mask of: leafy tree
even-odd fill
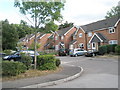
[[[71,23],[68,23],[67,21],[63,24],[59,25],[59,29],[60,29],[72,26],[75,24]]]
[[[51,20],[55,21],[56,19],[57,21],[61,19],[62,17],[60,13],[61,9],[63,8],[64,4],[63,2],[49,2],[51,1],[45,2],[23,2],[21,3],[17,0],[16,0],[14,4],[14,6],[19,8],[21,13],[25,15],[28,14],[30,15],[33,20],[35,29],[36,29],[35,32],[35,53],[36,51],[36,40],[37,42],[36,37],[37,29],[42,25],[43,25],[47,22]],[[37,62],[36,58],[36,54],[35,57],[35,61],[34,59],[35,63],[35,67],[34,67],[36,70],[36,60]]]
[[[49,32],[54,31],[58,30],[58,25],[57,25],[52,21],[48,23],[45,25],[45,33],[51,33]]]
[[[111,7],[113,8],[109,11],[108,11],[106,16],[104,17],[106,18],[110,18],[116,16],[120,17],[120,6],[119,5],[115,7]]]
[[[34,50],[34,43],[35,45],[34,41],[30,46],[29,50]],[[38,43],[36,43],[36,47],[37,49],[40,48],[41,45]]]
[[[18,31],[17,33],[16,29],[13,24],[9,24],[8,20],[7,19],[4,21],[2,21],[2,46],[3,50],[8,49],[16,49],[16,45],[18,41]]]

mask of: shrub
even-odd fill
[[[19,62],[3,61],[2,64],[2,75],[7,76],[15,76],[21,73],[24,73],[26,71],[26,67],[23,63]]]
[[[115,52],[119,55],[120,55],[120,45],[117,45],[115,48]]]
[[[56,65],[58,68],[61,63],[60,59],[56,58]]]
[[[112,52],[115,53],[115,47],[118,45],[115,44],[111,44],[113,45],[106,45],[107,49],[107,52],[108,54]]]
[[[7,55],[8,55],[12,54],[11,50],[4,50],[3,52]]]
[[[30,68],[33,60],[31,56],[23,54],[21,56],[21,62],[25,64],[28,70]]]
[[[46,63],[44,64],[39,67],[39,70],[55,70],[56,68],[56,67],[55,63]]]
[[[37,58],[37,69],[42,70],[52,70],[56,69],[56,61],[55,56],[51,55],[39,55]]]
[[[104,55],[106,52],[107,54],[107,49],[106,45],[102,45],[104,46],[100,46],[99,49],[99,54]]]

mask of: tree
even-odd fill
[[[47,22],[51,20],[55,21],[56,19],[57,21],[61,19],[62,17],[60,13],[62,8],[63,8],[64,4],[63,2],[51,2],[47,0],[49,2],[23,2],[21,3],[17,0],[14,2],[14,6],[19,8],[21,13],[25,15],[28,14],[30,15],[33,20],[34,23],[33,23],[36,30],[35,31],[35,53],[36,53],[36,41],[37,43],[36,36],[37,30],[40,26],[45,24]],[[35,54],[34,67],[36,70],[36,54]]]
[[[51,21],[45,25],[45,33],[51,33],[52,30],[53,32],[57,30],[58,30],[58,25],[57,25],[52,21]]]
[[[59,29],[60,29],[72,26],[75,24],[71,23],[68,23],[67,21],[63,24],[59,25]]]
[[[116,16],[120,17],[120,5],[119,5],[115,7],[111,7],[113,8],[109,11],[108,11],[106,16],[104,17],[106,18],[110,18]]]
[[[14,49],[15,51],[16,47],[18,40],[18,31],[17,33],[16,29],[13,24],[9,24],[9,21],[7,19],[4,21],[2,21],[2,46],[3,50],[8,49]]]

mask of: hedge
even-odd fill
[[[115,48],[115,50],[116,54],[120,55],[120,45],[117,45]]]
[[[26,67],[23,63],[19,62],[5,61],[3,61],[2,64],[2,75],[5,76],[15,76],[21,73],[24,73],[25,72],[27,68]]]
[[[54,57],[56,56],[50,55],[40,55],[38,56],[37,57],[37,69],[42,70],[52,70],[56,69],[56,67],[60,65],[60,61],[59,60]]]
[[[106,45],[107,49],[107,52],[108,54],[112,52],[115,53],[115,48],[117,45],[118,44],[114,44],[110,45]]]
[[[32,57],[28,55],[22,54],[21,57],[21,62],[25,64],[28,70],[30,68],[33,61],[33,58]]]
[[[107,54],[107,48],[104,44],[103,46],[99,46],[99,54],[104,55],[106,52]]]
[[[112,52],[115,53],[115,48],[117,45],[118,44],[113,44],[111,45],[107,45],[99,46],[99,54],[103,54],[102,55],[106,53],[108,53],[108,54]]]

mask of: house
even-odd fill
[[[120,18],[116,17],[112,17],[114,18],[110,18],[106,19],[91,23],[86,25],[80,26],[78,30],[74,33],[73,38],[73,40],[74,38],[73,43],[70,44],[70,47],[78,48],[82,48],[86,50],[90,50],[93,49],[98,50],[98,47],[102,45],[113,44],[119,44],[120,46],[120,36],[119,38],[120,32]]]
[[[55,50],[59,50],[61,48],[69,49],[69,44],[72,40],[73,42],[72,34],[78,29],[74,26],[69,26],[71,27],[64,28],[54,32],[54,44]]]
[[[47,46],[46,45],[48,42],[49,37],[53,34],[48,34],[50,33],[46,34],[38,32],[36,35],[38,45],[39,44],[40,44],[40,48],[39,46],[38,51],[42,51],[46,49]],[[35,38],[35,34],[29,34],[31,35],[26,35],[25,37],[20,39],[19,42],[20,44],[21,42],[24,49],[29,49],[34,42]]]

